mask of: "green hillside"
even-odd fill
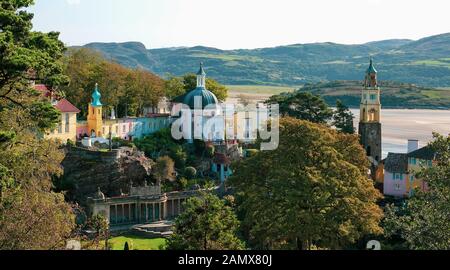
[[[421,87],[410,84],[385,81],[380,83],[382,91],[381,100],[383,108],[436,109],[450,109],[450,89],[444,89]],[[311,84],[307,84],[299,90],[317,94],[322,96],[329,105],[335,105],[338,98],[350,107],[359,107],[361,97],[362,81],[334,81],[332,82]]]
[[[329,43],[296,44],[292,45],[249,50],[222,50],[200,46],[194,47],[167,48],[147,50],[143,44],[135,42],[123,43],[93,43],[85,46],[95,49],[104,53],[106,57],[113,59],[124,65],[132,67],[142,67],[163,76],[170,74],[179,75],[195,71],[199,62],[203,61],[207,69],[208,75],[225,84],[242,85],[297,85],[338,80],[361,80],[368,63],[369,54],[374,57],[381,81],[397,81],[425,86],[450,87],[450,33],[429,37],[416,41],[398,39],[372,42],[358,45],[346,45]]]

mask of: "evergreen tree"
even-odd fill
[[[59,34],[54,32],[49,33],[33,32],[31,20],[34,16],[25,10],[33,4],[33,0],[1,0],[0,5],[0,170],[0,249],[52,249],[63,248],[75,225],[73,212],[71,206],[65,202],[63,194],[52,192],[52,177],[62,173],[60,163],[63,157],[63,153],[55,142],[41,140],[42,134],[55,127],[60,114],[42,94],[34,90],[31,84],[33,80],[43,83],[54,89],[67,82],[67,77],[62,74],[63,66],[61,60],[65,46],[58,39]]]
[[[225,205],[225,202],[213,194],[204,192],[201,196],[190,198],[184,206],[184,212],[176,219],[174,233],[168,240],[167,249],[172,250],[240,250],[244,248],[244,244],[236,235],[238,229],[239,223],[231,207]]]
[[[357,136],[344,134],[324,126],[288,117],[280,120],[280,145],[275,151],[263,151],[236,164],[229,185],[235,189],[240,218],[242,222],[243,231],[248,244],[254,249],[311,249],[316,248],[339,249],[351,244],[367,234],[380,234],[383,230],[378,226],[383,214],[376,202],[382,196],[375,188],[373,182],[367,177],[368,163]]]
[[[329,120],[331,120],[333,113],[332,111],[321,97],[310,93],[298,91],[292,94],[283,94],[276,96],[271,97],[266,103],[270,104],[275,103],[279,104],[280,112],[283,115],[292,117],[303,120],[309,121],[314,123],[327,124]]]
[[[130,250],[128,242],[125,242],[124,249],[126,251]]]
[[[347,106],[344,104],[339,100],[337,100],[336,105],[336,110],[334,111],[333,120],[333,125],[340,131],[344,133],[350,134],[354,134],[355,133],[354,126],[354,116]]]

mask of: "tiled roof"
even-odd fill
[[[416,158],[426,160],[434,160],[435,158],[435,152],[430,146],[426,146],[424,147],[419,149],[408,154],[407,155],[408,158]]]
[[[395,153],[389,153],[387,158],[385,159],[385,163],[384,167],[386,171],[393,173],[407,173],[408,167],[408,159],[407,154]]]
[[[35,86],[34,84],[34,89],[40,91],[49,91],[49,90],[46,85],[42,84],[36,84]]]
[[[60,99],[55,106],[58,110],[64,113],[80,113],[80,110],[77,108],[67,100],[65,99]]]
[[[43,84],[36,84],[35,86],[34,84],[34,89],[40,92],[42,92],[42,95],[47,98],[51,96],[51,93],[47,86]]]

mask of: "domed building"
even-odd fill
[[[206,73],[204,70],[202,62],[200,68],[197,74],[197,87],[193,90],[189,92],[174,99],[174,103],[181,103],[189,106],[190,110],[200,109],[200,105],[197,109],[195,102],[196,97],[201,98],[201,109],[205,109],[205,107],[213,105],[218,105],[219,103],[217,98],[214,93],[206,89]]]
[[[206,73],[202,63],[200,63],[200,68],[197,74],[197,84],[196,88],[190,91],[185,94],[175,98],[173,101],[174,104],[182,104],[186,105],[181,110],[182,114],[185,114],[183,119],[188,123],[192,123],[190,127],[184,127],[183,130],[184,138],[191,142],[196,139],[211,142],[220,142],[224,140],[225,126],[224,120],[221,116],[222,112],[219,102],[215,94],[206,89]],[[203,132],[206,125],[210,125],[207,132]]]

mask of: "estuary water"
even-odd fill
[[[437,132],[444,135],[450,134],[450,111],[444,110],[420,110],[398,109],[382,109],[381,122],[382,120],[383,148],[383,156],[386,157],[389,152],[402,153],[407,153],[407,139],[416,139],[420,141],[420,147],[425,146],[428,142],[432,140],[432,132]],[[360,112],[359,109],[350,109],[355,116],[355,127],[358,128],[359,116]]]

